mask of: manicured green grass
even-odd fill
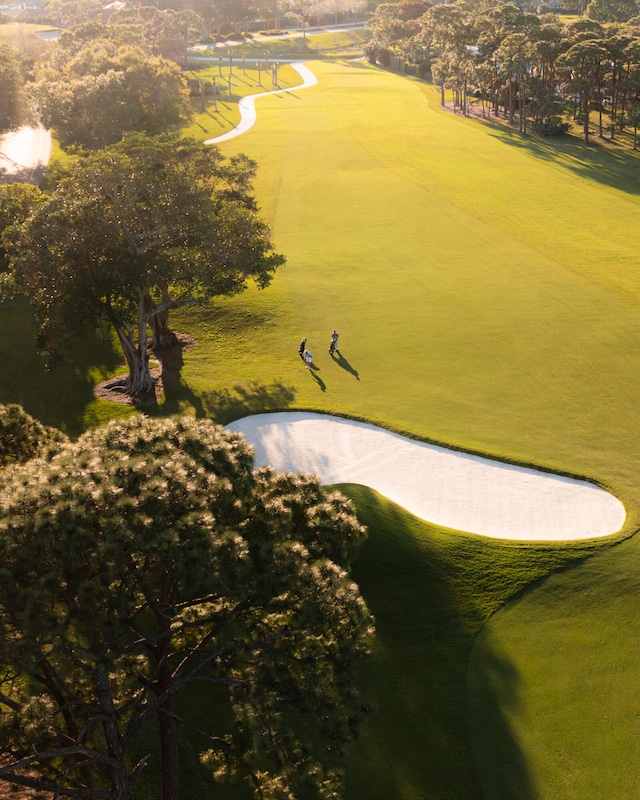
[[[640,361],[640,312],[634,299],[633,266],[640,235],[632,224],[639,200],[628,190],[640,174],[640,160],[628,153],[623,163],[582,148],[553,157],[509,134],[437,110],[437,94],[429,87],[358,64],[335,65],[313,64],[321,85],[295,95],[263,98],[256,126],[244,136],[222,144],[223,153],[245,151],[259,161],[258,193],[277,245],[289,258],[269,289],[219,303],[210,319],[215,355],[197,347],[190,354],[183,377],[196,392],[258,381],[292,387],[292,406],[347,413],[421,436],[591,476],[624,493],[634,514],[638,453],[633,436]],[[300,336],[307,335],[323,385],[301,370],[296,351]],[[341,349],[353,371],[338,368],[325,353],[332,328],[341,332]],[[610,184],[619,170],[620,188],[596,181],[599,170],[608,167]]]
[[[346,800],[402,798],[409,800],[447,800],[451,798],[478,800],[483,797],[467,747],[466,666],[474,638],[489,615],[520,589],[551,570],[557,570],[593,552],[596,545],[585,543],[572,547],[550,544],[527,544],[492,541],[424,524],[363,487],[349,486],[345,490],[353,498],[371,534],[353,573],[376,619],[376,643],[363,680],[363,691],[374,709],[349,759]]]
[[[640,636],[640,596],[637,572],[638,542],[636,537],[586,561],[580,568],[552,576],[541,586],[497,613],[482,630],[472,653],[469,670],[469,701],[472,741],[487,800],[588,800],[605,797],[632,798],[637,796],[637,767],[639,752],[640,687],[637,643]]]
[[[639,156],[569,143],[526,142],[514,133],[440,111],[433,88],[359,63],[315,62],[318,87],[259,99],[257,124],[249,133],[221,145],[226,154],[243,151],[260,162],[257,195],[278,247],[289,259],[269,289],[217,302],[213,308],[174,314],[173,325],[194,335],[197,345],[186,354],[181,383],[153,413],[184,411],[224,421],[260,410],[314,409],[358,417],[418,436],[590,477],[618,493],[630,511],[625,534],[638,529],[640,453],[636,408],[640,390],[640,282],[637,276]],[[517,604],[495,614],[472,659],[472,706],[463,707],[468,652],[482,620],[514,592],[561,563],[540,551],[430,530],[418,546],[413,522],[364,493],[357,496],[362,515],[381,533],[372,535],[371,546],[380,549],[369,566],[357,565],[357,577],[379,620],[380,635],[365,683],[376,692],[375,711],[350,762],[348,776],[350,800],[379,792],[379,798],[479,797],[462,718],[470,712],[480,775],[488,798],[561,798],[568,781],[579,800],[634,796],[636,784],[631,771],[639,732],[633,704],[620,699],[639,692],[634,631],[621,635],[640,598],[634,572],[639,545],[635,537],[611,548],[606,540],[592,544],[598,554],[542,583]],[[44,421],[74,430],[124,412],[93,400],[89,387],[96,361],[101,375],[118,372],[118,356],[91,355],[96,342],[87,337],[63,379],[44,375],[27,346],[14,353],[19,311],[11,305],[0,313],[0,401],[21,402]],[[603,740],[599,697],[613,698],[611,673],[621,680],[610,747],[618,746],[616,792],[602,791],[608,770],[592,755]],[[502,785],[478,739],[485,739],[522,779],[514,788]],[[314,377],[302,367],[296,348],[305,334],[319,369]],[[342,367],[331,360],[326,350],[334,326],[341,334]],[[472,540],[483,555],[446,560]],[[585,705],[579,715],[566,700],[569,686]],[[441,629],[451,625],[451,641],[432,636],[436,617]],[[558,548],[562,558],[582,554],[582,544]],[[437,576],[440,595],[420,604]],[[409,541],[406,559],[394,537]],[[461,778],[447,795],[454,771]],[[433,752],[445,763],[429,762]]]
[[[298,102],[280,103],[265,98],[263,115],[245,139],[225,144],[225,152],[244,149],[261,163],[260,195],[278,243],[290,261],[267,293],[253,293],[220,306],[216,357],[210,364],[220,388],[246,384],[262,372],[265,386],[286,387],[294,395],[288,405],[351,414],[421,435],[594,477],[622,495],[630,512],[628,531],[637,528],[639,458],[636,401],[640,387],[638,284],[636,273],[639,162],[637,156],[566,144],[523,142],[517,135],[437,111],[437,95],[428,87],[359,65],[337,67],[314,64],[321,83]],[[575,687],[589,686],[583,695],[598,696],[610,683],[606,660],[585,663],[579,645],[565,629],[564,646],[545,650],[548,668],[532,692],[555,698],[548,715],[532,733],[520,758],[522,796],[532,800],[551,759],[573,752],[572,768],[584,799],[602,797],[592,759],[571,750],[571,738],[564,736],[566,705],[561,701],[568,662],[572,667]],[[583,624],[621,664],[633,663],[636,647],[589,614]],[[636,718],[627,712],[615,719],[621,758],[632,763],[639,731]],[[303,333],[318,356],[320,385],[301,372],[294,348]],[[322,351],[334,326],[342,333],[342,351],[358,376],[336,367]],[[397,780],[395,797],[430,796],[430,773],[416,782]],[[579,593],[567,588],[561,613],[568,621],[586,613]],[[602,603],[607,606],[608,582],[617,575],[618,561],[602,554]],[[619,795],[628,797],[635,789],[629,770],[619,770]],[[359,763],[367,773],[387,748],[379,739],[375,757]],[[503,729],[490,722],[481,735],[489,744]],[[516,655],[526,618],[509,640]],[[637,673],[629,669],[626,686],[638,693]],[[527,666],[516,657],[504,670],[524,671]],[[419,742],[428,751],[438,737],[426,735]],[[633,565],[637,546],[634,539],[626,547]],[[517,698],[524,707],[528,701],[528,683]],[[543,587],[531,596],[544,598]]]
[[[219,93],[216,100],[211,96],[204,96],[204,111],[202,99],[196,98],[192,101],[195,115],[192,123],[182,130],[183,135],[202,141],[221,135],[236,126],[240,120],[239,101],[242,97],[269,92],[279,89],[290,89],[301,83],[300,75],[288,64],[278,64],[277,83],[274,85],[270,62],[262,62],[259,71],[257,63],[247,61],[243,64],[242,59],[234,54],[230,65],[228,57],[218,62],[193,62],[193,69],[186,73],[186,78],[196,78],[204,82],[215,84]]]

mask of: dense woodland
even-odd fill
[[[447,4],[417,2],[379,5],[371,21],[373,35],[366,51],[372,63],[397,65],[409,72],[431,79],[441,87],[443,105],[447,89],[453,94],[455,110],[468,115],[473,100],[483,115],[502,113],[524,133],[530,128],[543,135],[564,133],[574,119],[582,124],[584,141],[589,142],[590,128],[595,122],[599,135],[614,138],[628,127],[634,130],[633,145],[636,149],[635,129],[640,121],[640,15],[636,2],[619,3],[612,0],[592,0],[582,17],[565,19],[543,6],[529,11],[511,2],[473,2],[458,0]]]

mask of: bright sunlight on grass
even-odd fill
[[[257,123],[248,133],[220,146],[225,154],[245,152],[260,163],[256,194],[279,251],[289,258],[269,288],[172,315],[173,326],[194,335],[196,346],[186,353],[180,382],[151,413],[189,412],[223,421],[265,410],[309,409],[353,416],[419,437],[591,478],[620,496],[629,511],[625,536],[640,525],[640,446],[636,410],[640,389],[640,282],[637,272],[640,163],[638,154],[583,147],[575,140],[544,142],[439,110],[437,91],[425,84],[357,62],[311,64],[319,86],[260,98]],[[348,800],[372,797],[382,800],[527,800],[631,798],[637,790],[633,768],[640,731],[636,705],[640,684],[634,628],[640,596],[636,573],[639,540],[539,547],[488,541],[423,525],[366,490],[349,487],[372,534],[355,572],[365,597],[378,618],[378,639],[363,682],[374,708],[347,767]],[[90,389],[97,378],[123,371],[109,334],[92,334],[79,343],[63,373],[45,373],[32,345],[15,342],[28,317],[22,303],[0,308],[0,402],[19,402],[43,421],[75,432],[130,410],[96,401]],[[314,378],[302,365],[296,349],[305,335],[319,370]],[[339,330],[343,365],[333,362],[327,353],[332,329]],[[242,797],[225,788],[217,797]],[[207,117],[200,128],[218,124]]]

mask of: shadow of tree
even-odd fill
[[[110,328],[102,327],[81,336],[70,345],[67,358],[54,368],[48,369],[44,359],[37,353],[36,342],[37,327],[27,299],[0,302],[0,403],[18,403],[31,415],[47,425],[58,428],[75,437],[88,427],[105,421],[94,393],[94,387],[122,364],[122,353],[115,342]],[[129,412],[121,407],[110,409],[111,416]]]
[[[519,794],[486,794],[476,768],[469,740],[467,694],[469,657],[487,612],[482,608],[483,587],[472,578],[487,565],[487,543],[419,522],[366,487],[342,484],[338,488],[354,500],[360,521],[369,528],[369,536],[351,571],[377,623],[372,655],[362,674],[361,690],[373,708],[347,760],[345,800],[421,797],[439,800],[537,800],[525,762],[507,724],[504,711],[518,705],[518,677],[512,665],[489,650],[494,678],[502,683],[498,707],[496,692],[487,697],[487,710],[492,716],[491,737],[498,735],[512,758],[503,785],[507,788],[519,787]]]
[[[520,677],[514,664],[501,654],[486,628],[479,635],[473,648],[469,669],[469,727],[471,743],[475,763],[482,782],[484,799],[489,800],[533,800],[539,796],[534,785],[523,753],[508,716],[518,710]]]
[[[635,152],[631,149],[609,149],[595,136],[591,144],[585,145],[577,136],[565,135],[549,143],[533,138],[524,138],[516,132],[499,127],[499,132],[490,134],[499,138],[504,144],[524,151],[538,159],[550,162],[582,178],[586,178],[626,193],[636,195],[640,193],[640,152]],[[497,123],[490,120],[479,120],[480,124],[495,129]]]
[[[231,389],[216,390],[199,393],[195,392],[181,379],[177,384],[165,388],[165,401],[154,413],[169,414],[185,413],[189,409],[195,410],[196,416],[209,418],[223,425],[240,418],[252,414],[283,410],[291,406],[295,398],[295,388],[279,383],[265,385],[254,382],[247,384],[237,384]]]

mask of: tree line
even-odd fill
[[[201,35],[206,36],[213,34],[222,36],[235,33],[254,33],[263,29],[276,29],[284,25],[306,24],[308,20],[322,20],[323,24],[343,24],[355,22],[358,16],[375,9],[378,0],[159,0],[152,2],[139,2],[128,5],[130,11],[147,7],[179,14],[189,10],[197,16]],[[101,0],[48,0],[40,14],[31,20],[66,28],[87,22],[94,22],[102,19],[105,5]],[[0,11],[0,20],[10,21],[8,17],[3,18]]]
[[[574,120],[582,125],[583,139],[587,144],[594,124],[599,135],[613,139],[628,127],[633,128],[633,145],[636,149],[636,132],[640,119],[640,16],[637,4],[598,0],[592,0],[581,18],[566,21],[556,14],[527,11],[512,2],[497,0],[457,0],[453,3],[431,5],[427,0],[410,0],[379,5],[371,21],[372,37],[366,51],[371,62],[389,65],[392,58],[405,69],[440,85],[442,105],[447,91],[452,93],[454,110],[468,115],[473,101],[480,104],[482,115],[502,114],[526,134],[529,128],[542,135],[563,134]]]

